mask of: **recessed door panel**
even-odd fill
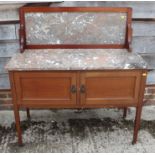
[[[134,104],[138,103],[138,94],[140,87],[140,82],[141,72],[131,71],[105,71],[103,72],[86,72],[81,74],[81,86],[83,87],[84,91],[85,92],[81,91],[81,104],[85,106],[93,105],[97,106],[98,105],[102,106],[103,105],[112,105],[121,104],[122,102],[126,104]]]
[[[44,104],[48,104],[57,106],[62,105],[72,105],[76,104],[76,91],[75,93],[76,85],[76,73],[72,73],[60,72],[59,73],[55,72],[16,72],[15,76],[15,80],[17,88],[18,93],[18,104]]]

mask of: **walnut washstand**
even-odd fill
[[[19,112],[20,108],[26,108],[29,117],[29,108],[75,108],[79,109],[84,108],[119,108],[136,107],[136,112],[133,139],[133,143],[136,143],[137,139],[138,131],[140,127],[140,122],[147,71],[146,64],[140,56],[131,52],[131,39],[132,35],[131,22],[131,8],[80,8],[66,8],[28,7],[20,8],[20,43],[21,53],[14,55],[6,67],[9,71],[11,87],[13,99],[15,119],[18,136],[18,143],[22,145],[22,137],[20,123],[20,117]]]

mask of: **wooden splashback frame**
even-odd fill
[[[50,49],[54,48],[61,49],[74,49],[78,48],[87,49],[94,49],[105,48],[112,49],[125,48],[131,51],[131,47],[132,33],[132,26],[131,28],[132,20],[132,9],[127,7],[85,7],[21,7],[20,10],[20,28],[19,32],[20,36],[20,51],[23,52],[25,48],[26,49]],[[114,12],[127,13],[126,31],[125,38],[125,43],[123,44],[81,44],[46,44],[42,45],[38,44],[33,44],[27,45],[26,42],[25,19],[25,14],[32,12],[30,13],[44,12],[87,12]]]

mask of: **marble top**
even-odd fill
[[[65,44],[119,44],[124,44],[125,42],[126,31],[127,13],[119,12],[32,12],[29,13],[25,13],[26,37],[26,42],[28,45],[35,44],[43,45],[44,44],[56,44],[60,45]]]
[[[135,53],[128,52],[126,49],[39,49],[31,50],[33,49],[29,50],[25,50],[24,53],[19,53],[14,55],[8,63],[5,68],[8,70],[61,70],[93,70],[112,69],[142,69],[147,68],[147,64],[146,63],[141,56]]]

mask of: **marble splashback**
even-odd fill
[[[9,62],[6,67],[7,70],[94,70],[115,69],[142,69],[147,68],[147,64],[146,63],[141,56],[135,53],[128,52],[126,49],[35,49],[37,50],[32,49],[30,50],[25,50],[24,53],[19,53],[13,56]]]
[[[52,12],[46,13],[41,12],[37,13],[26,13],[25,15],[26,31],[26,41],[28,45],[31,44],[124,44],[125,40],[126,28],[127,14],[118,12],[114,13],[106,12]]]

